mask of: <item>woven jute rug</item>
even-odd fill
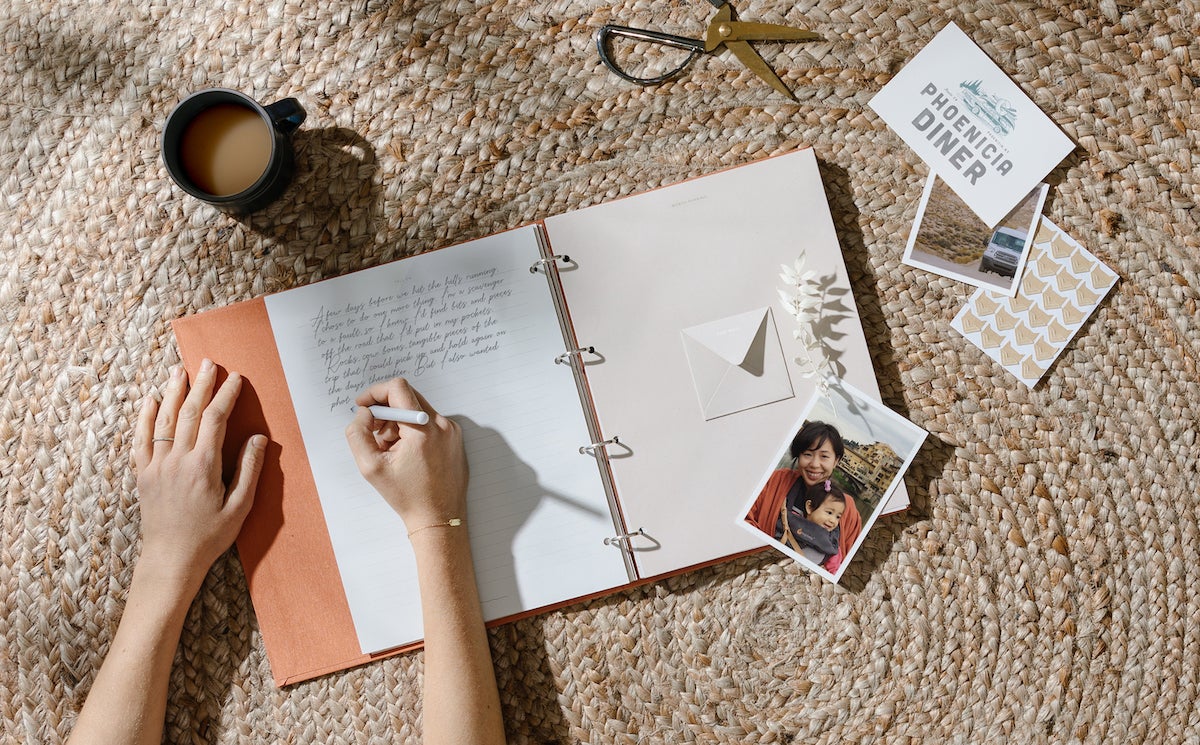
[[[751,0],[736,4],[742,18],[814,28],[824,41],[758,46],[800,100],[782,99],[728,55],[701,58],[677,81],[645,90],[618,79],[600,65],[591,36],[609,20],[698,36],[713,9],[701,0],[604,0],[167,2],[6,0],[0,15],[0,477],[4,502],[0,546],[0,725],[4,742],[59,742],[68,734],[112,640],[139,547],[139,516],[129,454],[136,404],[178,359],[170,319],[354,270],[801,146],[815,147],[885,402],[932,433],[907,476],[913,509],[880,522],[837,587],[768,552],[494,630],[490,637],[511,741],[537,743],[1200,742],[1200,559],[1198,236],[1200,9],[1193,1],[961,3]],[[1037,387],[1028,390],[948,326],[971,288],[903,265],[900,260],[927,168],[866,105],[873,94],[951,19],[966,31],[1078,145],[1053,173],[1045,213],[1121,275],[1118,285]],[[420,652],[278,690],[272,683],[240,565],[232,552],[216,564],[188,617],[168,699],[167,741],[192,743],[408,742],[420,737]],[[186,94],[211,85],[239,89],[267,102],[294,95],[310,114],[296,137],[298,177],[282,200],[249,218],[234,219],[182,195],[165,174],[157,145],[165,115]]]

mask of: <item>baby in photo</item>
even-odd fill
[[[840,534],[840,521],[846,509],[846,497],[844,491],[830,480],[795,490],[797,499],[790,493],[785,513],[786,525],[781,524],[777,530],[777,538],[815,564],[819,564],[831,572],[836,572],[842,557],[839,546]]]

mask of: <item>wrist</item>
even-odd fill
[[[457,520],[461,521],[460,529],[466,529],[466,508],[465,504],[440,503],[416,506],[406,510],[394,508],[404,524],[406,533],[411,533],[433,525],[445,525],[452,520]]]
[[[153,587],[165,599],[176,601],[189,605],[198,592],[207,574],[208,566],[200,567],[197,562],[172,552],[162,551],[144,547],[135,567],[134,580]]]
[[[446,519],[429,523],[414,524],[407,531],[407,537],[414,551],[419,557],[423,554],[438,553],[470,553],[470,541],[466,519]]]
[[[423,585],[431,582],[443,588],[460,585],[475,586],[473,559],[469,537],[466,527],[461,527],[422,531],[409,538],[421,581]]]

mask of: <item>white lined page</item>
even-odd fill
[[[462,424],[471,473],[467,518],[485,618],[491,620],[625,585],[629,580],[619,551],[602,543],[614,528],[596,462],[577,450],[589,437],[571,371],[552,360],[563,351],[562,336],[545,278],[527,270],[539,256],[533,227],[511,231],[267,297],[266,305],[362,652],[378,652],[423,638],[415,562],[401,520],[358,472],[344,437],[356,394],[373,381],[406,376],[437,410]]]

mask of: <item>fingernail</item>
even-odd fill
[[[264,449],[266,446],[268,441],[266,437],[260,434],[252,437],[250,441],[251,446],[257,449]]]
[[[200,368],[200,373],[205,373],[210,372],[213,368],[213,363],[210,359],[206,358],[202,361]]]
[[[185,370],[183,365],[180,363],[172,366],[170,373],[173,380],[182,380],[185,375]]]

